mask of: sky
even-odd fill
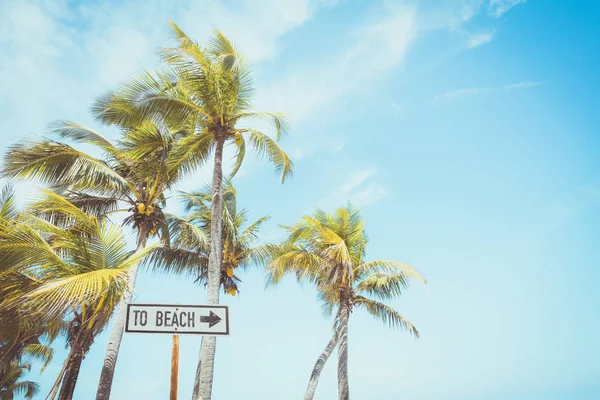
[[[485,0],[389,0],[87,1],[3,0],[0,4],[0,150],[24,137],[40,137],[54,119],[68,119],[89,125],[114,140],[118,132],[95,122],[88,111],[93,99],[139,71],[159,67],[156,48],[173,45],[167,22],[172,19],[201,44],[217,28],[235,42],[253,64],[256,87],[255,109],[286,112],[294,122],[292,133],[281,143],[295,163],[294,177],[282,185],[269,163],[248,156],[235,182],[240,203],[249,209],[250,218],[272,215],[260,234],[263,243],[282,239],[280,224],[292,224],[318,207],[332,211],[350,201],[361,208],[369,241],[367,259],[396,259],[417,268],[428,280],[428,287],[414,285],[391,304],[418,327],[422,336],[417,341],[404,331],[393,331],[360,310],[352,315],[349,331],[349,369],[351,397],[356,399],[457,400],[469,399],[588,400],[600,398],[600,295],[598,289],[600,248],[599,105],[600,5],[597,1]],[[314,288],[286,278],[280,286],[265,288],[264,274],[258,266],[244,273],[239,297],[222,296],[230,310],[230,336],[218,339],[213,399],[301,399],[314,363],[330,338],[331,320],[322,315]],[[113,400],[168,398],[171,336],[155,334],[126,334],[121,346],[112,396]],[[143,272],[137,281],[135,303],[204,304],[205,291],[185,278]],[[84,362],[74,397],[82,400],[94,398],[107,340],[107,331],[99,336]],[[180,399],[190,398],[201,337],[181,338]],[[56,358],[41,376],[36,369],[30,376],[40,383],[45,397],[61,367],[66,352],[58,341]],[[336,359],[329,359],[318,386],[316,399],[336,398]],[[207,166],[176,188],[189,191],[201,187],[211,176]]]

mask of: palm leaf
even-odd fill
[[[213,150],[215,142],[213,136],[204,131],[200,134],[186,137],[179,142],[175,147],[168,167],[170,171],[181,171],[189,173],[193,171],[199,166],[203,165],[207,160]]]
[[[94,188],[94,190],[115,193],[122,193],[128,190],[135,191],[126,180],[105,163],[65,144],[49,141],[28,143],[22,142],[10,147],[4,160],[3,176],[18,179],[25,179],[57,187],[68,187],[73,190]]]
[[[39,392],[40,387],[38,383],[30,381],[22,381],[15,383],[12,387],[12,392],[18,396],[22,396],[27,399],[33,399]]]
[[[231,172],[228,177],[230,179],[236,175],[240,168],[243,162],[245,156],[246,150],[246,142],[244,138],[241,134],[237,134],[234,138],[237,149],[235,156],[234,154],[235,162],[233,168]]]
[[[286,118],[284,113],[277,113],[265,112],[249,110],[245,110],[236,114],[236,118],[241,120],[246,119],[266,119],[270,121],[276,130],[276,138],[278,142],[283,134],[287,134],[291,131],[292,125],[290,121]]]
[[[354,303],[356,305],[364,308],[371,314],[377,317],[393,328],[401,328],[407,330],[417,338],[419,338],[419,333],[416,327],[407,319],[395,310],[385,304],[360,296],[356,296]]]
[[[95,145],[114,156],[119,154],[118,149],[109,141],[96,131],[79,124],[69,121],[56,121],[50,125],[50,133],[56,133],[61,137],[67,139],[71,139],[79,143],[86,143]]]
[[[45,370],[52,360],[54,354],[54,350],[52,347],[38,343],[26,345],[23,350],[22,354],[29,357],[42,361],[43,363],[41,370],[42,373]]]
[[[354,272],[357,278],[375,273],[391,273],[402,274],[406,279],[411,280],[413,279],[421,282],[425,284],[427,283],[423,276],[415,269],[405,264],[390,260],[376,260],[374,261],[364,262],[355,267]]]
[[[35,300],[36,307],[42,307],[50,312],[59,313],[66,312],[73,307],[83,303],[90,303],[98,300],[101,294],[106,291],[114,292],[115,290],[122,293],[126,290],[128,283],[128,278],[126,269],[102,269],[88,272],[50,281],[40,286],[39,288],[28,294],[24,300]]]
[[[355,290],[358,294],[363,292],[370,295],[383,300],[391,299],[401,295],[403,290],[409,286],[409,278],[403,273],[377,272],[364,277],[356,286]]]
[[[293,169],[293,164],[285,152],[280,148],[278,144],[265,134],[255,130],[246,128],[239,131],[247,135],[247,139],[261,157],[267,157],[275,167],[277,172],[281,173],[281,181],[284,182],[287,177],[292,175]]]

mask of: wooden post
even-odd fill
[[[173,334],[172,360],[171,363],[170,395],[170,400],[177,400],[178,396],[178,373],[179,351],[179,336]]]

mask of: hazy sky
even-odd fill
[[[350,200],[361,207],[370,241],[367,257],[400,260],[418,268],[429,281],[429,288],[416,286],[392,304],[417,325],[423,336],[418,341],[401,331],[393,331],[359,311],[352,315],[349,336],[350,387],[353,399],[506,400],[596,399],[600,397],[600,296],[596,288],[600,279],[600,174],[598,133],[600,6],[598,1],[485,0],[361,1],[357,0],[131,1],[54,1],[2,0],[0,7],[0,130],[3,148],[20,137],[41,135],[53,119],[68,119],[88,124],[115,139],[116,131],[96,125],[88,111],[91,100],[137,71],[157,66],[156,47],[172,45],[167,24],[171,18],[200,43],[217,27],[241,47],[255,66],[257,109],[289,112],[295,122],[292,136],[281,143],[295,161],[295,176],[282,186],[269,165],[249,156],[236,182],[240,204],[249,208],[251,217],[273,216],[262,232],[263,242],[282,238],[278,224],[290,224],[318,206],[330,211]],[[313,364],[330,338],[330,320],[322,316],[313,287],[299,287],[291,277],[278,287],[265,290],[263,274],[258,267],[244,274],[240,297],[222,296],[231,311],[231,336],[218,340],[214,400],[260,399],[282,400],[302,398]],[[127,334],[122,343],[112,399],[164,399],[168,397],[171,336]],[[143,273],[138,282],[135,302],[203,304],[205,290],[181,278]],[[84,400],[94,398],[107,338],[106,333],[98,337],[84,363],[74,398]],[[180,399],[190,399],[200,337],[181,338]],[[335,357],[323,372],[316,398],[331,399],[336,397]],[[56,359],[39,378],[45,396],[61,367],[65,354],[59,341]],[[194,191],[211,175],[207,167],[177,188]]]

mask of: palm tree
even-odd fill
[[[35,283],[26,294],[6,299],[8,306],[15,304],[28,313],[33,311],[48,315],[59,316],[68,321],[67,337],[70,352],[49,396],[52,400],[60,387],[59,400],[72,399],[81,364],[95,338],[107,325],[111,315],[128,289],[128,271],[141,261],[152,247],[133,253],[126,250],[126,241],[120,229],[105,218],[99,218],[88,215],[64,198],[50,191],[44,191],[43,198],[29,208],[30,214],[23,214],[15,224],[0,226],[0,262],[10,266],[10,271],[34,277]]]
[[[237,148],[236,160],[231,177],[239,170],[245,154],[247,141],[262,156],[269,158],[281,175],[282,183],[292,172],[292,162],[276,141],[259,131],[246,126],[243,122],[253,118],[267,118],[273,123],[277,131],[277,142],[288,127],[281,114],[252,111],[250,107],[252,92],[252,82],[249,68],[241,55],[223,34],[216,30],[207,48],[203,48],[189,38],[178,26],[171,22],[172,29],[179,43],[179,47],[161,49],[160,54],[171,70],[161,73],[156,78],[148,73],[141,75],[125,84],[121,89],[98,100],[94,108],[97,115],[104,122],[125,125],[133,125],[147,118],[158,119],[187,133],[175,145],[173,161],[169,167],[190,172],[206,162],[214,151],[214,162],[212,182],[211,239],[207,275],[207,303],[212,306],[219,303],[222,214],[222,164],[224,147],[227,142]],[[206,400],[211,398],[216,342],[216,336],[204,337],[199,365],[201,369],[201,397]]]
[[[18,271],[13,271],[8,264],[3,263],[0,267],[0,326],[0,381],[15,368],[15,362],[19,365],[24,359],[31,360],[39,360],[43,362],[42,372],[53,358],[53,349],[49,346],[63,330],[64,326],[62,319],[39,312],[25,312],[20,306],[8,304],[9,299],[21,296],[35,286],[35,278]],[[16,224],[21,212],[16,208],[13,188],[7,184],[0,192],[0,226],[10,226]]]
[[[286,273],[294,273],[299,281],[310,281],[316,285],[326,310],[330,312],[337,308],[333,337],[314,367],[306,394],[304,399],[312,399],[321,370],[334,348],[338,346],[338,394],[340,400],[347,400],[349,396],[348,373],[348,320],[355,307],[362,308],[390,326],[404,328],[418,338],[419,334],[414,325],[394,309],[378,300],[389,300],[399,296],[412,279],[425,283],[424,278],[414,269],[398,262],[386,260],[364,261],[365,252],[368,241],[358,209],[348,205],[337,210],[333,216],[318,209],[312,216],[304,216],[301,222],[289,227],[284,227],[288,232],[288,238],[273,250],[274,258],[267,266],[270,284],[277,284]]]
[[[190,275],[195,278],[197,282],[206,284],[210,248],[211,206],[212,198],[211,187],[207,186],[202,191],[191,193],[182,193],[182,198],[185,203],[185,209],[188,214],[184,219],[171,215],[166,215],[169,222],[171,242],[169,246],[156,247],[144,262],[152,268],[165,272]],[[247,268],[251,264],[264,259],[266,252],[265,246],[255,246],[258,240],[257,233],[261,225],[268,220],[268,216],[263,216],[249,225],[245,209],[239,210],[237,204],[237,193],[230,180],[226,180],[223,188],[222,237],[223,248],[221,256],[220,281],[224,293],[234,296],[238,293],[240,280],[236,274],[238,270]],[[198,397],[200,388],[200,369],[196,374],[193,396]]]
[[[122,138],[117,144],[113,144],[96,131],[69,121],[56,122],[50,131],[61,140],[43,139],[39,141],[22,141],[10,147],[4,159],[3,175],[10,178],[38,182],[53,187],[84,212],[99,216],[120,212],[126,212],[124,223],[137,230],[137,250],[143,250],[149,237],[159,234],[162,240],[168,240],[168,231],[162,210],[166,204],[165,194],[177,181],[181,175],[177,169],[167,168],[178,133],[170,132],[163,124],[145,120],[134,126],[121,126]],[[127,307],[133,295],[138,267],[134,266],[128,270],[129,290],[122,298],[117,311],[108,344],[98,390],[98,398],[109,399],[116,362],[125,326]],[[102,159],[68,145],[64,140],[70,140],[80,144],[91,145],[104,154]]]
[[[1,273],[3,277],[0,286],[0,382],[3,378],[14,361],[20,362],[25,359],[42,361],[42,373],[53,359],[54,351],[49,345],[64,331],[64,322],[60,317],[45,314],[36,309],[27,311],[15,304],[11,304],[8,300],[23,295],[34,286],[34,279],[22,273],[6,273],[4,266]]]
[[[5,373],[0,381],[0,400],[12,400],[16,397],[21,395],[28,399],[33,399],[39,391],[39,385],[34,382],[21,379],[26,371],[30,371],[32,365],[28,364],[22,364],[15,360],[8,363]]]
[[[187,274],[195,278],[195,282],[207,284],[207,275],[210,246],[211,211],[212,194],[211,187],[207,185],[203,190],[190,193],[182,192],[180,198],[184,201],[186,216],[182,218],[171,214],[165,214],[169,227],[170,244],[164,246],[156,247],[149,255],[143,264],[161,272],[180,274]],[[226,180],[223,187],[222,238],[223,248],[221,258],[220,282],[225,293],[234,296],[239,292],[238,283],[242,282],[236,275],[236,271],[247,268],[250,264],[264,256],[266,249],[262,246],[254,246],[258,240],[257,234],[262,224],[268,220],[269,216],[264,216],[248,225],[247,209],[238,209],[237,202],[237,193],[230,180]]]

